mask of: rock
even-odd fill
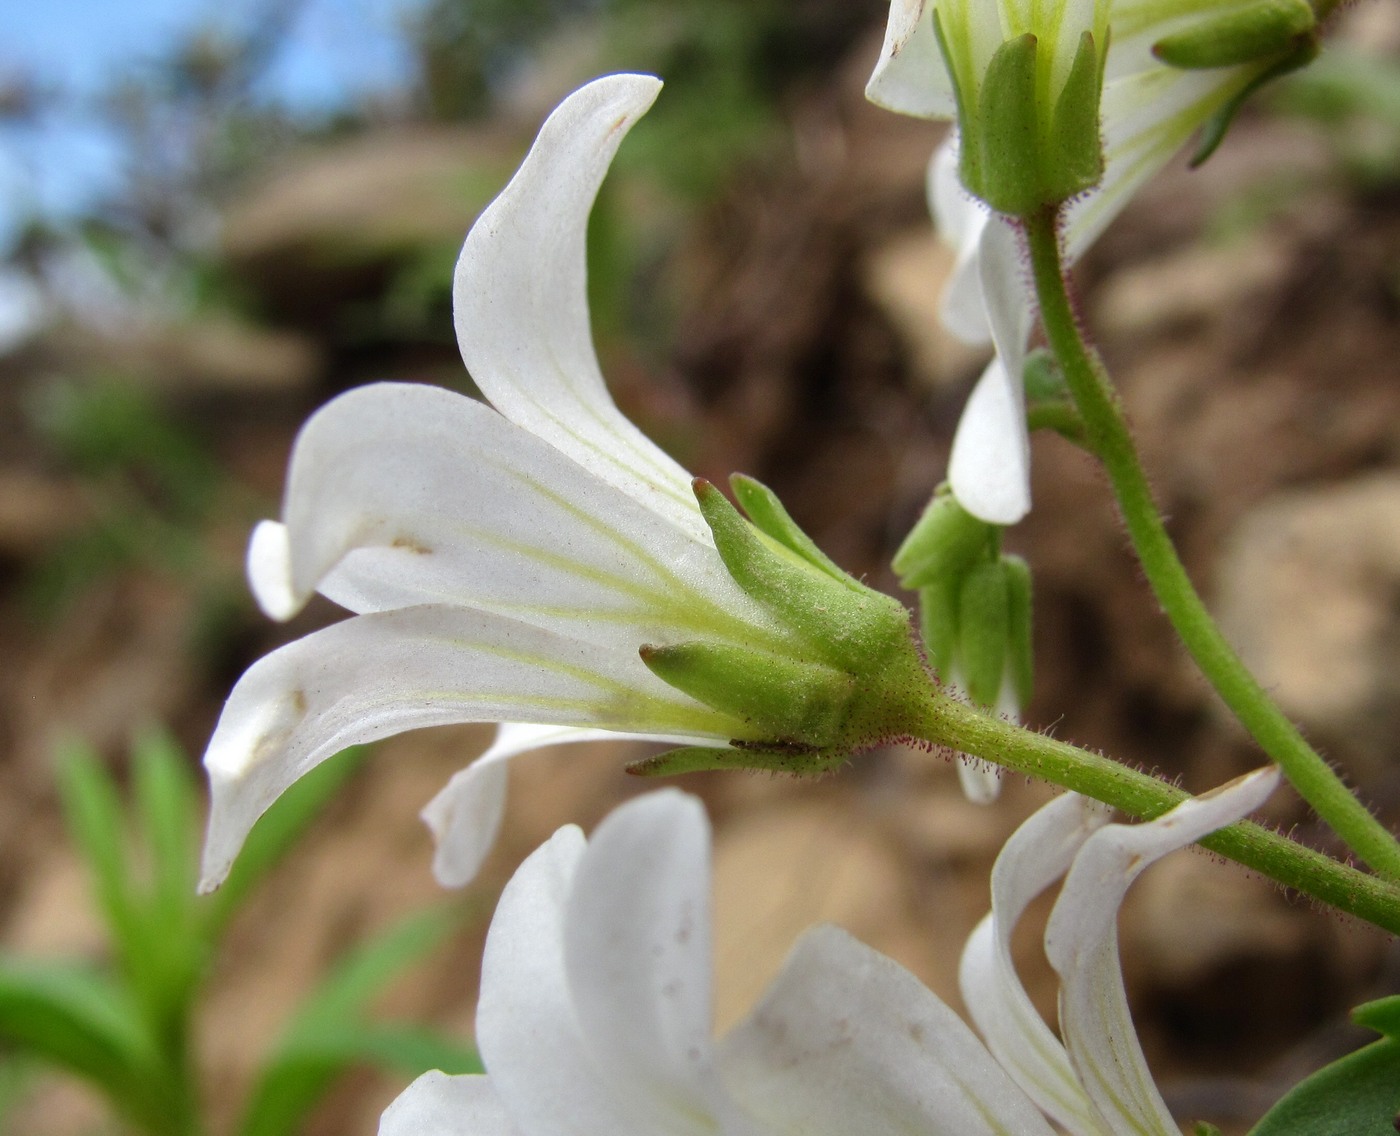
[[[1400,728],[1400,552],[1400,474],[1386,472],[1323,488],[1281,493],[1250,511],[1228,537],[1216,573],[1216,604],[1223,629],[1251,669],[1289,715],[1299,720],[1313,740],[1332,756],[1357,765],[1356,772],[1394,761]]]
[[[225,216],[223,246],[233,269],[249,279],[276,312],[304,321],[329,318],[345,300],[373,292],[383,284],[385,271],[394,263],[440,245],[458,245],[480,210],[503,187],[525,147],[515,132],[422,127],[374,133],[288,162],[269,180],[232,205]]]
[[[1238,316],[1238,306],[1263,293],[1284,276],[1288,263],[1288,250],[1281,242],[1262,233],[1247,240],[1185,249],[1117,272],[1100,287],[1095,323],[1108,335],[1124,337],[1170,334]]]

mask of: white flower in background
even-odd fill
[[[948,478],[963,506],[986,521],[1004,525],[1018,522],[1030,508],[1029,452],[1021,374],[1034,306],[1013,224],[968,195],[958,180],[958,140],[956,130],[934,156],[929,175],[929,201],[939,230],[959,254],[940,311],[948,330],[971,344],[994,344],[997,355],[976,386],[956,432]],[[1211,119],[1233,104],[1276,67],[1283,55],[1252,56],[1248,47],[1239,51],[1240,61],[1183,70],[1161,62],[1152,49],[1211,20],[1227,21],[1237,13],[1269,7],[1253,0],[1110,0],[1108,46],[1102,90],[1101,123],[1104,165],[1100,185],[1068,204],[1064,234],[1066,262],[1079,258],[1138,189]],[[935,10],[946,20],[961,20],[990,42],[997,12],[1008,36],[1031,10],[1074,26],[1091,21],[1090,6],[1082,2],[968,4],[966,0],[893,0],[882,53],[867,87],[867,97],[890,110],[923,117],[957,119],[958,108],[934,27]],[[1291,38],[1279,39],[1278,53],[1287,53]],[[1289,25],[1288,35],[1305,34],[1302,25]],[[1288,0],[1275,7],[1293,11]]]
[[[280,522],[263,522],[251,540],[247,569],[255,594],[268,615],[285,620],[317,590],[356,615],[274,652],[251,667],[232,692],[205,755],[213,799],[202,887],[221,882],[253,822],[294,780],[340,749],[418,727],[461,722],[533,722],[551,729],[514,728],[434,802],[427,814],[440,843],[435,869],[445,883],[463,883],[474,873],[498,825],[505,787],[502,758],[551,741],[577,739],[570,726],[717,746],[752,736],[753,725],[713,709],[656,678],[638,656],[639,647],[692,641],[790,653],[793,636],[737,585],[722,562],[694,497],[689,476],[623,416],[606,391],[592,344],[586,296],[584,231],[593,200],[621,138],[655,98],[661,82],[649,76],[616,74],[583,87],[551,116],[515,178],[468,234],[455,274],[454,305],[459,344],[473,380],[493,406],[425,385],[381,384],[350,391],[314,414],[296,440]]]
[[[1278,781],[1273,770],[1252,775],[1145,825],[1107,825],[1104,811],[1073,796],[1060,797],[1023,824],[999,858],[993,876],[993,912],[968,942],[962,966],[963,992],[991,1051],[936,997],[903,968],[832,927],[806,933],[756,1009],[722,1040],[712,1042],[709,827],[699,802],[673,789],[647,795],[616,809],[586,842],[576,827],[563,828],[523,864],[503,893],[486,940],[476,1037],[487,1074],[459,1076],[429,1073],[415,1081],[383,1114],[380,1136],[661,1136],[720,1133],[726,1136],[946,1136],[1051,1136],[1047,1115],[1074,1136],[1179,1136],[1146,1068],[1127,1010],[1117,952],[1116,913],[1128,885],[1146,865],[1257,808]],[[1069,869],[1046,935],[1047,952],[1062,981],[1063,1046],[1035,1012],[1010,963],[1009,936],[1027,903]]]

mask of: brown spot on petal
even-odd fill
[[[402,535],[395,538],[391,543],[390,547],[420,555],[429,555],[434,550],[413,538]]]

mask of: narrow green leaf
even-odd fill
[[[256,823],[225,881],[206,903],[206,934],[212,939],[216,937],[250,892],[295,843],[369,754],[368,746],[350,748],[322,763],[294,783]]]
[[[303,1120],[332,1087],[335,1079],[359,1064],[415,1076],[434,1068],[453,1074],[482,1072],[482,1066],[475,1052],[428,1030],[409,1026],[375,1024],[347,1029],[341,1026],[308,1032],[283,1054],[276,1066],[268,1069],[256,1089],[239,1128],[240,1136],[290,1136],[299,1131]]]
[[[195,892],[197,881],[198,819],[199,809],[196,790],[188,768],[188,760],[167,733],[153,729],[139,735],[133,745],[133,788],[137,813],[150,855],[151,891],[154,904],[166,912],[171,922],[189,922],[195,909]]]
[[[131,877],[124,814],[114,783],[96,755],[84,745],[72,742],[61,750],[57,764],[58,784],[68,829],[83,855],[91,878],[94,895],[122,958],[141,955],[146,943],[145,925]]]
[[[459,909],[438,909],[406,919],[347,955],[305,1001],[288,1024],[283,1037],[262,1070],[239,1130],[242,1136],[280,1136],[296,1132],[301,1121],[340,1073],[353,1064],[385,1064],[387,1055],[395,1055],[388,1063],[400,1068],[413,1055],[436,1057],[444,1055],[458,1064],[470,1058],[454,1048],[429,1049],[420,1037],[417,1049],[411,1049],[406,1033],[397,1047],[389,1040],[393,1032],[360,1020],[370,1000],[409,965],[443,940],[461,922]],[[409,1071],[423,1072],[428,1066]]]
[[[144,1031],[142,1013],[127,994],[95,971],[76,965],[42,963],[0,958],[0,1040],[26,1054],[52,1064],[98,1087],[118,1111],[146,1125],[159,1116],[165,1094],[161,1060],[151,1037]]]

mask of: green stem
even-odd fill
[[[1084,341],[1069,298],[1060,254],[1057,211],[1049,209],[1024,221],[1042,322],[1083,420],[1089,443],[1105,466],[1130,537],[1146,577],[1170,621],[1202,671],[1234,713],[1312,807],[1365,863],[1391,880],[1400,879],[1400,843],[1373,817],[1262,689],[1222,635],[1188,577],[1158,511],[1116,395],[1100,362]]]
[[[916,739],[968,753],[1098,799],[1142,820],[1158,817],[1189,797],[1183,790],[1110,759],[1023,728],[936,693],[909,711],[915,718],[909,733]],[[1199,844],[1312,898],[1400,936],[1400,886],[1341,864],[1257,824],[1241,821],[1200,840]]]

